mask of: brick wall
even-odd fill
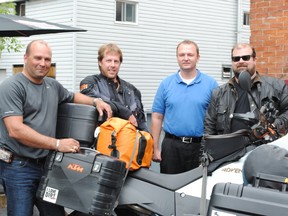
[[[283,79],[284,80],[288,80],[288,0],[251,0],[250,17],[250,22],[251,34],[250,43],[255,47],[257,55],[257,69],[261,74],[265,74]]]

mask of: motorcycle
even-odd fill
[[[131,171],[125,176],[125,180],[115,206],[114,207],[114,212],[108,215],[127,216],[179,216],[206,215],[210,198],[216,185],[222,182],[228,182],[236,184],[243,185],[242,168],[245,160],[249,153],[257,146],[268,143],[281,145],[283,143],[288,143],[288,136],[281,137],[281,135],[272,124],[279,113],[274,105],[277,101],[273,98],[268,98],[263,101],[262,107],[256,107],[253,111],[246,113],[234,113],[230,118],[237,118],[249,124],[250,130],[238,131],[234,133],[226,135],[204,136],[203,153],[200,166],[192,170],[178,174],[162,174],[146,168],[142,168],[136,171]],[[97,118],[95,115],[95,110],[90,110],[85,107],[79,107],[75,108],[76,112],[66,112],[71,108],[70,105],[62,108],[58,114],[59,127],[57,126],[57,133],[58,138],[72,137],[90,145],[94,141],[90,134],[94,134],[95,127],[94,123]],[[250,83],[250,74],[248,77],[247,73],[243,73],[246,80],[241,83]],[[249,92],[250,86],[243,87]],[[222,145],[220,149],[218,145]]]
[[[207,207],[213,188],[217,183],[228,182],[238,184],[243,184],[242,171],[243,164],[250,150],[259,145],[260,140],[264,143],[274,144],[274,141],[281,137],[275,128],[267,121],[267,117],[274,119],[273,112],[278,113],[274,110],[270,110],[271,106],[271,101],[264,104],[260,110],[256,109],[252,112],[241,114],[234,114],[233,118],[238,118],[250,124],[253,123],[249,136],[257,136],[257,140],[251,143],[244,142],[240,150],[236,152],[235,158],[235,152],[229,153],[220,159],[216,158],[216,161],[208,161],[212,164],[204,164],[193,170],[178,174],[162,174],[148,169],[142,168],[137,171],[129,173],[120,194],[117,207],[115,211],[118,216],[128,216],[161,215],[165,216],[190,215],[206,215]],[[222,145],[226,142],[230,135],[220,136],[218,142]],[[243,135],[243,131],[240,133],[234,133],[232,137],[233,142]],[[280,139],[278,143],[288,139],[286,136]],[[206,179],[204,179],[206,171],[209,173]],[[214,135],[211,142],[215,143]],[[208,170],[210,165],[212,165],[212,170]],[[219,154],[212,152],[212,156]],[[232,143],[227,143],[227,146],[231,146]],[[260,122],[257,120],[261,114]],[[231,162],[231,155],[234,155]],[[217,149],[214,144],[213,149]],[[259,140],[260,132],[262,134]],[[248,135],[246,132],[244,136]],[[239,153],[241,158],[239,160]],[[207,169],[205,172],[205,166]]]
[[[144,168],[129,174],[121,191],[117,206],[115,211],[118,216],[143,216],[147,215],[180,216],[184,215],[188,216],[197,215],[206,215],[208,205],[214,186],[219,183],[226,182],[243,185],[242,168],[247,155],[257,146],[268,143],[273,144],[285,143],[288,138],[288,135],[280,139],[281,135],[272,124],[279,113],[275,106],[275,98],[263,100],[263,106],[247,113],[234,113],[230,118],[237,118],[247,123],[252,130],[246,131],[241,131],[226,135],[207,136],[204,138],[206,145],[202,160],[201,166],[193,170],[178,174],[163,174]],[[241,87],[249,92],[250,75],[246,72],[240,74],[242,77]],[[223,147],[217,149],[218,144]],[[227,150],[223,156],[223,149]]]

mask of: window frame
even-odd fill
[[[115,9],[114,13],[115,17],[114,16],[115,23],[132,24],[138,24],[138,1],[134,1],[116,0],[115,3]],[[127,20],[128,17],[127,16],[126,9],[127,11],[127,5],[131,5],[135,7],[131,8],[134,9],[134,13],[133,20],[131,21]],[[120,11],[121,20],[117,20],[118,18],[118,14],[117,16],[118,10],[117,4],[120,3],[121,3],[121,13]],[[133,14],[133,9],[132,12]]]
[[[18,73],[23,71],[24,65],[25,64],[14,64],[12,65],[12,69],[13,75],[14,75]],[[56,77],[56,63],[51,63],[51,66],[49,71],[47,75],[45,76],[50,77],[55,79]]]
[[[222,66],[222,70],[221,79],[224,80],[230,80],[228,79],[232,78],[232,73],[233,75],[232,70],[232,65],[230,64],[231,65],[227,64],[223,64]],[[229,72],[228,70],[229,68]]]
[[[16,1],[15,3],[15,7],[16,15],[21,16],[25,16],[26,14],[26,0],[22,0],[20,1]]]
[[[243,26],[250,26],[250,12],[246,11],[244,11],[243,14],[243,23],[242,21]]]

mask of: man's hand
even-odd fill
[[[59,142],[57,147],[57,143],[55,146],[56,146],[56,150],[61,152],[68,153],[75,153],[79,152],[80,148],[80,143],[76,140],[71,138],[67,138],[65,139],[61,139],[58,141],[56,142]]]
[[[134,115],[133,114],[129,117],[128,121],[132,123],[135,127],[138,127],[138,124],[136,119]]]
[[[154,147],[154,151],[152,160],[155,162],[160,162],[162,160],[161,155],[161,151],[157,148],[156,150]]]
[[[271,125],[278,130],[276,131],[281,131],[286,128],[285,127],[285,126],[283,122],[279,119],[275,119],[274,123]]]
[[[106,120],[107,120],[113,116],[113,112],[110,105],[102,100],[97,98],[96,99],[95,97],[94,102],[96,106],[96,108],[99,114],[100,118],[102,118],[104,114],[104,110],[107,114],[107,119],[103,119]]]

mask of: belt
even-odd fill
[[[46,159],[46,157],[44,158],[35,159],[22,156],[16,155],[14,152],[13,155],[13,160],[16,160],[30,162],[36,164],[41,164],[41,165],[45,163]]]
[[[200,143],[202,139],[202,135],[201,137],[179,137],[172,134],[166,132],[165,135],[166,138],[169,138],[179,140],[184,143]]]

